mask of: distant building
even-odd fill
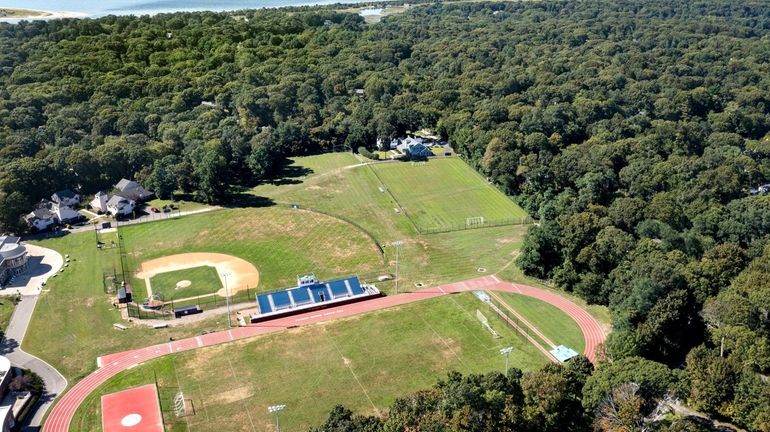
[[[52,202],[57,204],[66,206],[71,207],[75,207],[79,205],[81,199],[80,195],[68,189],[64,189],[66,190],[59,191],[53,194],[51,198]]]
[[[117,191],[116,195],[119,195],[131,201],[140,202],[150,199],[154,194],[151,192],[146,190],[135,181],[124,179],[122,179],[114,186]]]
[[[109,195],[106,193],[101,191],[96,193],[94,198],[89,204],[92,209],[98,212],[107,213],[107,203],[109,199]]]
[[[123,196],[115,194],[107,202],[106,207],[108,212],[114,216],[127,215],[132,213],[136,204],[134,200],[131,200]]]
[[[23,272],[27,268],[28,254],[24,245],[22,245],[19,237],[4,236],[0,236],[0,285],[4,285],[12,277]]]

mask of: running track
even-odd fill
[[[594,350],[605,340],[606,336],[600,324],[586,311],[570,301],[550,291],[502,281],[495,276],[486,276],[479,278],[371,300],[283,318],[261,323],[208,334],[108,355],[100,357],[97,361],[99,368],[80,381],[61,397],[54,407],[43,426],[43,432],[68,432],[70,424],[75,412],[85,398],[101,384],[118,373],[143,362],[169,354],[285,330],[291,327],[307,325],[350,316],[459,292],[478,290],[491,290],[517,293],[542,300],[562,310],[574,319],[584,334],[585,344],[584,355],[591,361],[595,360]]]

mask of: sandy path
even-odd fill
[[[228,255],[215,253],[186,253],[168,256],[143,262],[135,277],[145,280],[150,291],[150,279],[157,274],[203,266],[211,266],[216,268],[223,286],[227,286],[231,296],[235,293],[249,288],[254,289],[259,285],[259,273],[254,265],[247,261],[240,258]],[[216,292],[220,297],[225,297],[225,287]],[[221,275],[227,274],[226,278]]]

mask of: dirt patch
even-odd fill
[[[240,401],[248,398],[252,396],[251,389],[245,386],[228,391],[215,394],[207,403],[221,403],[228,404]]]
[[[231,295],[236,292],[257,287],[259,283],[259,273],[253,264],[240,258],[228,255],[215,253],[187,253],[168,256],[143,262],[140,267],[136,277],[142,279],[149,279],[158,274],[203,266],[211,266],[215,268],[220,276],[223,287],[226,285],[222,274],[228,274],[226,283]],[[225,297],[225,289],[221,288],[217,293],[220,297]]]
[[[176,283],[176,289],[180,289],[189,287],[190,285],[191,287],[192,282],[188,280],[182,280]]]

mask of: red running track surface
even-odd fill
[[[105,395],[101,397],[102,411],[102,422],[103,432],[164,432],[164,428],[160,408],[157,390],[154,383]]]
[[[542,300],[558,308],[574,319],[584,334],[585,344],[584,355],[593,362],[595,358],[595,349],[605,340],[606,335],[601,325],[585,310],[563,297],[547,290],[502,281],[495,276],[486,276],[478,278],[429,288],[417,291],[379,298],[362,302],[286,317],[251,325],[127,351],[103,356],[96,360],[99,368],[76,384],[60,398],[53,408],[42,428],[42,432],[67,432],[75,412],[85,398],[101,384],[118,373],[143,362],[169,354],[285,330],[290,327],[308,325],[401,305],[458,292],[481,290],[490,290],[517,293]]]

